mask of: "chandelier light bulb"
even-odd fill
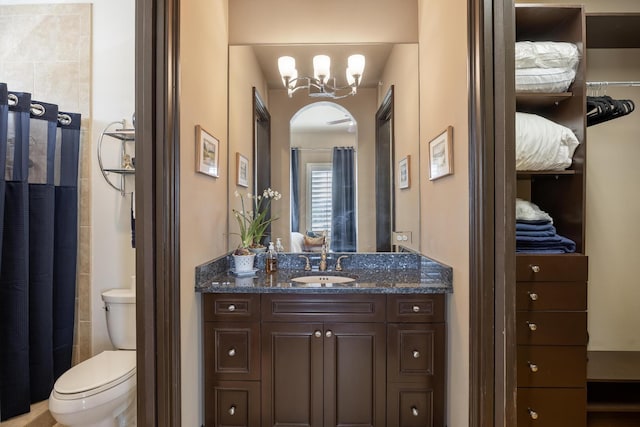
[[[313,59],[314,75],[316,79],[321,80],[325,85],[329,79],[330,75],[330,67],[331,61],[329,56],[325,55],[316,55]]]
[[[348,57],[348,69],[351,73],[355,80],[356,76],[360,80],[364,70],[365,64],[365,59],[364,55],[359,54],[355,54]]]
[[[290,56],[283,56],[278,59],[278,68],[281,75],[283,79],[288,79],[292,81],[294,73],[297,75],[297,72],[295,66],[295,59]]]
[[[353,86],[355,83],[355,79],[352,72],[350,68],[347,68],[346,71],[346,77],[347,83],[349,86]]]

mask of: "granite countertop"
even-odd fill
[[[328,257],[328,269],[324,272],[317,271],[320,255],[316,254],[307,254],[314,269],[310,271],[304,271],[305,260],[297,253],[279,253],[279,270],[268,275],[264,269],[264,254],[258,254],[255,261],[256,272],[250,276],[238,277],[231,272],[233,261],[231,255],[226,255],[197,267],[195,292],[206,293],[369,293],[416,294],[452,293],[452,268],[417,253],[404,252],[402,253],[331,253]],[[354,282],[344,283],[303,283],[291,280],[296,277],[318,275],[342,276],[353,278]],[[335,271],[335,261],[342,255],[348,256],[342,260],[343,271]]]

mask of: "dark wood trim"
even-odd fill
[[[515,254],[514,227],[515,170],[513,153],[507,142],[513,140],[515,103],[513,65],[514,20],[514,0],[469,0],[470,107],[469,111],[470,133],[469,165],[470,207],[470,403],[469,418],[470,426],[512,426],[516,424],[515,413],[515,256],[505,254]]]
[[[136,190],[137,233],[136,264],[137,288],[137,385],[138,425],[169,426],[180,425],[180,382],[179,217],[179,149],[178,81],[178,46],[179,0],[136,0]]]

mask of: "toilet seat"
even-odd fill
[[[58,378],[55,383],[53,392],[56,398],[63,400],[69,400],[82,399],[100,393],[117,386],[136,375],[136,351],[119,350],[121,351],[105,351],[73,367]]]

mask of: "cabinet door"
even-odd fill
[[[259,410],[258,412],[260,398],[259,391],[259,383],[255,382],[232,381],[226,382],[222,381],[215,384],[207,385],[205,396],[206,400],[205,405],[205,413],[206,419],[204,424],[208,427],[259,427],[260,423]]]
[[[323,418],[323,342],[325,337],[322,324],[302,323],[266,323],[262,324],[262,426],[321,426]]]
[[[347,426],[385,426],[386,329],[384,323],[342,323],[328,324],[324,325],[324,427]]]

